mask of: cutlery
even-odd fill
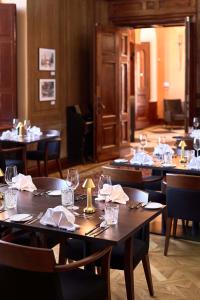
[[[30,220],[29,220],[26,222],[24,223],[29,225],[35,222],[41,218],[43,214],[43,212],[40,212],[37,216]]]
[[[85,233],[85,235],[91,235],[89,234],[93,233],[93,231],[98,230],[96,229],[100,228],[100,226],[101,222],[99,223],[97,223],[92,229]]]
[[[95,231],[94,237],[95,237],[102,233],[109,228],[111,227],[109,225],[105,226],[107,227],[101,228],[101,230],[100,230],[96,232]]]

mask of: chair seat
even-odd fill
[[[106,296],[106,284],[104,280],[98,276],[89,272],[85,270],[79,269],[74,270],[65,272],[60,272],[56,274],[52,274],[33,272],[24,271],[6,267],[0,266],[1,293],[1,297],[7,299],[23,300],[31,298],[32,299],[65,300],[83,300],[94,299],[95,294],[95,300],[103,300]],[[55,288],[54,288],[56,284],[60,285],[60,290],[59,294],[55,294]],[[10,290],[8,287],[10,282],[12,282]]]
[[[30,160],[45,160],[45,153],[44,151],[40,151],[36,150],[38,151],[27,151],[27,159]],[[48,160],[58,159],[56,158],[58,158],[58,154],[56,153],[50,153],[52,154],[48,154]]]

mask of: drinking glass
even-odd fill
[[[197,157],[198,157],[200,148],[200,138],[194,138],[193,142],[193,146],[197,153]]]
[[[193,127],[196,129],[199,127],[200,121],[198,117],[194,117],[193,120]]]
[[[161,158],[160,156],[161,161],[164,161],[164,154],[165,150],[166,138],[165,136],[159,136],[158,139],[158,143],[160,150],[161,154]]]
[[[112,191],[112,186],[111,177],[108,175],[104,175],[102,174],[99,179],[98,186],[98,196],[102,196],[105,200],[105,202],[109,202],[109,198]]]
[[[145,134],[140,134],[139,138],[141,147],[142,147],[142,151],[144,152],[144,148],[147,144],[147,135]]]
[[[24,120],[24,127],[26,131],[26,132],[30,129],[31,125],[30,120]]]
[[[70,168],[69,170],[68,168],[66,182],[69,189],[71,189],[73,193],[73,204],[74,202],[74,192],[78,186],[79,184],[79,175],[78,170],[74,168]]]
[[[6,166],[5,175],[5,182],[10,186],[12,186],[12,178],[16,176],[17,174],[17,166],[8,166],[7,168]]]
[[[13,128],[16,129],[17,129],[17,126],[19,122],[19,119],[15,118],[13,120]]]

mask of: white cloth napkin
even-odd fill
[[[41,129],[38,127],[34,126],[29,129],[29,133],[33,134],[34,135],[42,135]]]
[[[105,200],[105,196],[102,195],[104,194],[108,194],[110,195],[109,198],[110,201],[115,202],[122,204],[126,204],[126,202],[130,199],[124,191],[120,184],[111,186],[107,184],[104,184],[103,188],[100,192],[100,195],[94,200]]]
[[[46,212],[42,217],[39,222],[43,225],[49,225],[55,227],[57,227],[68,230],[69,231],[73,231],[80,227],[76,224],[75,223],[75,218],[74,214],[64,207],[60,205],[53,208],[48,208]]]
[[[200,138],[200,129],[193,129],[190,135],[191,137],[196,138]]]
[[[12,181],[13,183],[11,188],[15,188],[19,190],[23,190],[33,192],[35,190],[37,190],[36,186],[33,184],[32,179],[30,175],[26,176],[20,173],[18,175],[12,178]]]
[[[130,164],[148,165],[153,165],[153,161],[152,157],[144,152],[137,152],[134,156],[130,161]]]
[[[153,155],[163,155],[165,153],[171,153],[172,155],[174,154],[174,150],[167,144],[158,144],[154,149]]]
[[[1,139],[4,140],[8,140],[13,138],[17,135],[15,133],[9,130],[2,132]]]
[[[188,170],[189,169],[200,170],[200,157],[193,157],[187,165]]]

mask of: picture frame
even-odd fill
[[[40,79],[39,82],[39,100],[42,101],[49,101],[56,100],[56,80],[54,79]]]
[[[39,48],[39,70],[42,71],[55,71],[56,67],[56,53],[55,49],[41,48]]]

